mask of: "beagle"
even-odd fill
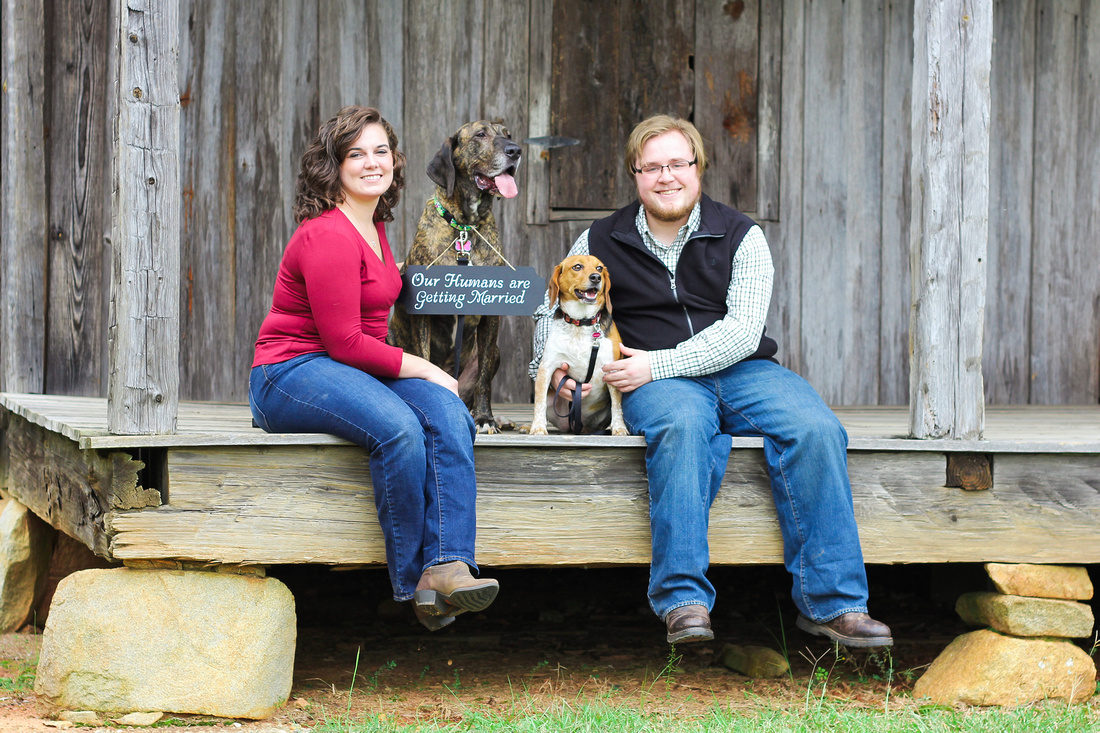
[[[564,361],[569,365],[568,374],[579,386],[590,374],[591,391],[581,404],[581,418],[586,433],[605,429],[610,425],[612,435],[624,436],[629,434],[622,415],[620,392],[603,381],[602,365],[620,358],[620,336],[611,318],[610,283],[607,271],[602,262],[594,256],[583,255],[566,258],[555,269],[548,284],[549,302],[560,306],[552,322],[536,377],[534,413],[529,435],[547,435],[547,419],[564,432],[569,432],[568,415],[558,415],[552,402],[548,405],[551,377]]]

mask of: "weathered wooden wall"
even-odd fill
[[[181,399],[243,400],[253,340],[267,307],[280,253],[293,228],[291,205],[299,156],[321,120],[348,102],[375,104],[394,123],[409,161],[409,186],[389,235],[399,256],[404,252],[431,185],[422,171],[447,134],[471,117],[504,117],[519,140],[532,134],[550,90],[536,82],[549,72],[545,57],[553,0],[381,0],[374,2],[180,0],[180,89],[182,108]],[[757,96],[757,215],[769,237],[778,272],[769,330],[780,342],[782,358],[836,404],[901,404],[907,400],[909,298],[909,133],[913,30],[913,2],[786,0],[782,5],[749,1],[740,16],[757,24],[758,54],[750,88]],[[1100,135],[1100,4],[1083,0],[1007,0],[995,2],[985,385],[992,403],[1095,403],[1100,397],[1100,158],[1093,154]],[[108,241],[109,2],[45,0],[44,117],[45,231],[28,233],[25,245],[4,241],[5,263],[15,247],[46,246],[48,256],[37,292],[3,270],[3,336],[28,341],[27,350],[0,343],[0,354],[44,351],[42,389],[52,393],[105,395]],[[537,207],[521,174],[521,197],[496,204],[507,256],[547,273],[587,224],[584,220],[528,225],[528,211]],[[507,401],[528,399],[529,320],[507,317],[502,333],[502,363],[495,397]],[[712,44],[744,33],[718,0],[695,0],[696,38]],[[724,130],[699,101],[708,81],[696,63],[696,117],[701,127]],[[4,93],[4,126],[16,124],[28,111],[8,95],[23,88],[13,82]],[[18,221],[32,202],[4,201],[4,221]],[[3,191],[16,190],[14,176],[24,175],[5,158]],[[28,5],[9,0],[3,4],[6,39],[17,8]],[[8,80],[16,56],[6,47],[4,77]],[[26,334],[36,317],[46,334]],[[19,139],[8,126],[4,141]]]

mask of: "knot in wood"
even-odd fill
[[[139,87],[135,87],[132,92],[133,96],[137,99],[141,99],[142,97],[142,91]]]
[[[137,34],[135,33],[130,33],[128,37],[129,41],[136,44],[137,43],[139,39]]]
[[[156,181],[154,177],[149,177],[147,180],[148,185],[155,185]]]

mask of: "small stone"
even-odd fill
[[[753,678],[771,678],[783,676],[789,672],[789,665],[786,659],[778,652],[765,646],[743,645],[726,644],[722,648],[721,661],[724,666]]]
[[[985,569],[998,591],[1004,594],[1032,597],[1074,600],[1090,600],[1093,596],[1093,586],[1085,567],[1076,566],[987,563]]]
[[[95,711],[61,711],[58,716],[59,719],[75,723],[91,725],[101,725],[101,721]]]
[[[937,704],[952,705],[959,703],[980,706],[1016,706],[1047,699],[1060,699],[1079,703],[1092,696],[1095,690],[1096,668],[1092,658],[1070,641],[1018,638],[983,629],[957,637],[933,662],[913,688],[914,699],[926,698]]]
[[[310,706],[310,702],[304,698],[301,697],[294,699],[293,704],[297,709],[305,709]]]
[[[148,726],[153,724],[160,720],[163,716],[163,712],[134,712],[123,716],[115,720],[116,724],[132,726]]]
[[[71,728],[75,726],[73,722],[65,720],[42,720],[44,726],[52,728],[64,729]]]
[[[964,622],[972,626],[990,626],[1000,632],[1016,636],[1031,637],[1055,637],[1078,638],[1092,636],[1094,618],[1091,608],[1084,604],[1072,601],[1001,594],[989,592],[965,593],[957,601],[956,610]]]

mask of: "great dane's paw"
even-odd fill
[[[535,436],[545,436],[549,435],[547,428],[545,424],[538,426],[532,425],[528,426],[521,426],[519,431]]]
[[[498,434],[501,432],[494,421],[490,419],[488,420],[476,419],[476,430],[477,434],[488,435],[493,435]]]
[[[629,436],[630,434],[628,429],[624,427],[614,427],[610,433],[614,436]]]

